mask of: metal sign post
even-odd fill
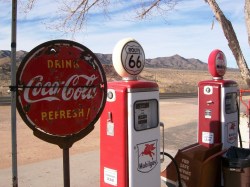
[[[63,169],[64,183],[64,187],[69,187],[70,185],[70,168],[69,153],[69,148],[64,148],[63,151]]]
[[[17,9],[17,2],[16,0],[12,0],[12,19],[11,38],[11,126],[12,146],[12,181],[13,187],[17,187],[18,185],[17,165],[17,147],[16,128],[16,90],[14,89],[16,85],[16,29]]]

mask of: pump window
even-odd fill
[[[158,101],[155,99],[151,100],[136,101],[134,104],[134,124],[135,130],[139,131],[153,128],[157,127],[159,122],[158,119]]]
[[[226,114],[228,114],[233,113],[237,111],[237,93],[233,92],[234,93],[227,93],[225,97],[225,108]]]

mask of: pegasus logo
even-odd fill
[[[159,140],[151,140],[153,141],[146,142],[139,144],[137,144],[138,158],[138,168],[137,168],[139,172],[145,173],[149,172],[158,164],[157,157],[157,141]]]
[[[238,132],[237,123],[235,122],[230,122],[226,124],[227,128],[227,142],[231,144],[234,144],[237,140],[237,130]]]
[[[232,123],[230,127],[230,130],[235,130],[236,124],[234,123]]]
[[[145,148],[144,149],[141,153],[140,156],[142,156],[146,155],[150,156],[153,161],[153,156],[156,154],[152,151],[156,149],[154,142],[153,144],[145,144]]]

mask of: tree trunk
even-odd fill
[[[213,12],[217,20],[220,24],[223,30],[225,36],[228,41],[228,45],[232,52],[234,56],[241,73],[241,75],[243,79],[250,88],[250,73],[246,62],[242,52],[236,35],[234,31],[233,27],[231,23],[225,16],[216,2],[216,0],[205,0],[209,5]],[[245,0],[248,1],[250,0]]]
[[[248,42],[250,46],[250,0],[245,0],[245,19],[246,25],[248,36]]]

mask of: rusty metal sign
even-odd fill
[[[102,66],[97,57],[86,47],[76,42],[65,40],[54,40],[41,44],[28,53],[19,66],[17,73],[17,108],[22,118],[33,131],[35,135],[44,140],[58,145],[64,147],[68,147],[76,141],[82,138],[94,128],[94,125],[99,118],[106,102],[107,86],[106,77]]]

